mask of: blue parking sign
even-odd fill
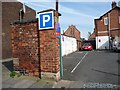
[[[50,29],[54,28],[54,18],[53,11],[49,11],[51,12],[47,12],[39,13],[39,20],[38,18],[39,24],[39,30],[46,29]]]

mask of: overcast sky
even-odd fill
[[[60,18],[61,30],[67,30],[68,27],[72,24],[76,26],[79,31],[80,29],[81,35],[82,38],[87,38],[88,36],[88,32],[93,32],[94,28],[94,19],[98,18],[105,13],[111,9],[111,4],[112,0],[58,0],[60,1],[59,4],[59,12],[63,15]],[[47,9],[51,9],[51,8],[55,9],[55,0],[35,0],[37,1],[33,0],[18,0],[22,2],[23,2],[27,5],[33,8],[37,12]],[[117,2],[120,0],[114,0]]]

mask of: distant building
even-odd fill
[[[79,50],[81,47],[81,39],[79,38],[81,38],[80,34],[81,34],[79,30],[73,25],[69,26],[68,28],[64,33],[64,35],[76,38],[77,42],[77,49]]]
[[[95,29],[89,37],[89,39],[95,39],[96,35],[95,37]]]
[[[20,10],[22,10],[23,6],[23,4],[19,2],[15,1],[16,2],[2,2],[2,5],[1,3],[2,7],[1,5],[0,8],[2,8],[2,59],[12,58],[10,57],[12,57],[11,52],[12,52],[11,45],[11,38],[10,23],[12,21],[21,19],[20,18]],[[23,19],[27,19],[36,18],[36,14],[35,10],[34,10],[27,6],[25,6],[26,11],[24,15]]]
[[[112,7],[113,8],[104,14],[105,15],[100,16],[100,18],[94,20],[95,22],[96,41],[96,49],[110,49],[111,47],[111,39],[116,37],[120,37],[120,7],[118,7],[116,2],[114,0],[111,5]]]

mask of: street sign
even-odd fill
[[[60,38],[60,24],[59,23],[55,23],[56,34],[56,38]]]
[[[47,29],[51,29],[54,28],[54,16],[53,11],[51,11],[47,12],[39,13],[38,17],[39,25],[39,30]]]

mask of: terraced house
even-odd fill
[[[95,22],[95,26],[96,42],[96,49],[111,49],[113,40],[119,41],[120,35],[120,7],[118,7],[116,2],[114,0],[111,5],[112,7],[112,9],[106,12],[104,15],[100,16],[100,18],[94,20]]]

